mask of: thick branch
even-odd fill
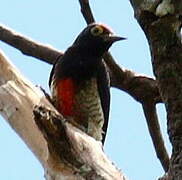
[[[95,140],[71,125],[63,119],[63,117],[54,112],[42,107],[37,106],[34,111],[35,119],[37,124],[39,128],[42,132],[47,141],[50,153],[54,154],[54,159],[61,164],[69,165],[69,167],[73,169],[75,175],[78,174],[81,178],[86,179],[93,180],[97,179],[106,180],[123,180],[125,179],[121,172],[116,169],[103,153],[101,143]]]
[[[47,152],[46,143],[43,138],[43,137],[38,129],[32,119],[33,115],[32,110],[34,105],[40,103],[46,104],[46,100],[43,98],[43,94],[39,89],[34,87],[28,80],[24,78],[16,68],[10,63],[5,55],[0,50],[0,112],[10,125],[22,138],[38,158],[43,165],[46,161]]]
[[[125,179],[121,172],[111,163],[103,152],[101,144],[72,126],[69,124],[62,121],[63,119],[46,99],[38,88],[36,88],[18,72],[14,66],[8,62],[7,58],[0,51],[0,112],[11,126],[21,137],[37,157],[45,169],[47,180],[60,180],[64,179],[69,180],[84,179],[92,177],[98,177],[102,180],[109,180],[113,179],[118,180],[123,180]],[[44,138],[34,122],[33,110],[35,106],[45,107],[47,109],[40,110],[36,115],[36,121],[43,133]],[[45,119],[48,117],[53,119]]]

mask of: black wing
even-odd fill
[[[50,88],[51,84],[52,80],[53,80],[53,76],[55,73],[55,68],[62,57],[62,55],[58,56],[54,63],[50,73],[49,82],[48,83]]]
[[[103,133],[104,131],[102,142],[104,144],[105,139],[107,131],[108,124],[109,118],[110,102],[110,80],[109,75],[106,64],[105,64],[103,60],[100,68],[99,66],[99,70],[97,76],[97,82],[99,94],[101,101],[101,105],[103,110],[104,118]]]

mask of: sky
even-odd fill
[[[112,88],[111,91],[112,96],[109,127],[104,148],[107,155],[124,173],[130,180],[152,180],[156,179],[164,174],[163,170],[160,163],[155,154],[151,139],[149,135],[141,104],[137,102],[130,96],[124,92]],[[86,26],[85,22],[80,11],[78,0],[56,0],[52,1],[42,0],[33,0],[29,1],[19,0],[17,1],[7,0],[1,2],[0,23],[14,30],[39,42],[50,45],[55,48],[65,51],[72,43],[81,30]],[[116,0],[112,1],[98,0],[100,1],[92,0],[91,5],[95,18],[98,22],[102,22],[110,26],[118,34],[124,37],[127,37],[127,41],[116,42],[110,50],[119,65],[123,67],[134,71],[138,73],[153,77],[149,48],[144,34],[134,18],[134,14],[131,6],[128,0]],[[0,151],[0,179],[7,180],[44,180],[44,173],[43,169],[38,161],[20,138],[1,116],[0,118],[0,140],[1,144]],[[26,56],[16,49],[0,41],[0,47],[11,60],[19,69],[25,77],[32,81],[36,85],[40,85],[49,92],[48,81],[51,66],[34,58]],[[164,106],[160,103],[157,107],[162,131],[168,151],[171,152],[171,147],[168,139],[166,127],[166,115]]]

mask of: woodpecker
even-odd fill
[[[104,142],[106,134],[108,123],[110,103],[110,91],[109,76],[108,72],[107,67],[103,60],[103,54],[108,51],[109,47],[115,42],[120,40],[124,40],[125,38],[114,35],[110,28],[105,25],[97,23],[94,23],[87,26],[78,36],[74,42],[72,46],[67,49],[62,57],[57,60],[53,67],[50,75],[49,84],[51,92],[51,96],[53,103],[57,109],[68,121],[94,138],[99,141]]]

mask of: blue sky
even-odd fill
[[[124,92],[115,89],[111,89],[112,97],[110,119],[109,129],[105,145],[105,152],[128,177],[133,180],[153,180],[160,176],[164,173],[155,153],[147,128],[141,105]],[[35,0],[27,1],[21,0],[17,1],[7,0],[1,2],[0,22],[20,33],[42,43],[48,44],[60,50],[65,50],[73,41],[78,34],[86,25],[81,13],[78,1],[74,0],[59,0],[49,1],[41,0],[37,1]],[[111,27],[118,34],[129,39],[129,40],[117,43],[110,49],[118,64],[126,68],[142,74],[153,76],[152,71],[149,48],[144,34],[134,18],[134,14],[128,0],[120,1],[121,0],[110,1],[98,0],[100,1],[92,0],[91,4],[95,17],[98,22],[103,22]],[[0,175],[0,179],[7,180],[44,180],[44,173],[41,165],[24,143],[0,116],[0,140],[1,144],[0,153],[0,167],[1,171]],[[25,76],[31,80],[35,84],[40,85],[48,91],[48,80],[51,66],[33,58],[22,55],[19,51],[1,42],[0,47]],[[163,105],[158,105],[159,118],[167,147],[170,152],[171,148],[167,137],[166,128],[166,115]]]

